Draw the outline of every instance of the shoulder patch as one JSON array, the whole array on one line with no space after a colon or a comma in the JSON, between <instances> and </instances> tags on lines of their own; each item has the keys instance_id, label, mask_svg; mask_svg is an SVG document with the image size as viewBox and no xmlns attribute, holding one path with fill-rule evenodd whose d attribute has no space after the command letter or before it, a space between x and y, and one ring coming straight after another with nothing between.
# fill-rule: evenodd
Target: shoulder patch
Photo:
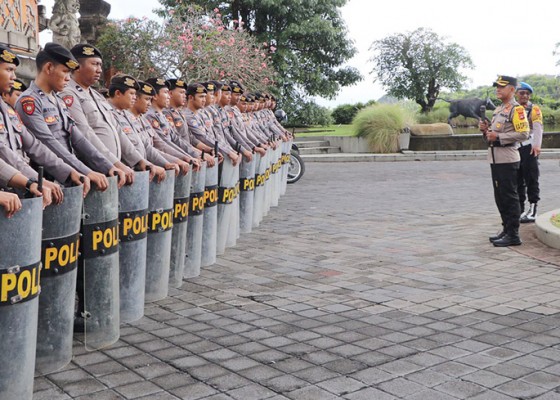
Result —
<instances>
[{"instance_id":1,"label":"shoulder patch","mask_svg":"<svg viewBox=\"0 0 560 400\"><path fill-rule=\"evenodd\" d=\"M513 125L516 132L529 132L529 125L528 121L526 117L526 113L524 107L520 105L515 107L513 115L512 120Z\"/></svg>"},{"instance_id":2,"label":"shoulder patch","mask_svg":"<svg viewBox=\"0 0 560 400\"><path fill-rule=\"evenodd\" d=\"M22 107L23 110L26 114L31 115L35 112L35 99L32 97L25 97L20 100Z\"/></svg>"},{"instance_id":3,"label":"shoulder patch","mask_svg":"<svg viewBox=\"0 0 560 400\"><path fill-rule=\"evenodd\" d=\"M165 116L167 120L170 124L173 124L174 123L173 116L169 114L166 114Z\"/></svg>"},{"instance_id":4,"label":"shoulder patch","mask_svg":"<svg viewBox=\"0 0 560 400\"><path fill-rule=\"evenodd\" d=\"M535 122L543 124L543 118L542 113L540 107L533 105L531 116L532 122L535 123Z\"/></svg>"},{"instance_id":5,"label":"shoulder patch","mask_svg":"<svg viewBox=\"0 0 560 400\"><path fill-rule=\"evenodd\" d=\"M67 107L71 107L73 104L74 99L72 95L67 95L63 97L63 100Z\"/></svg>"},{"instance_id":6,"label":"shoulder patch","mask_svg":"<svg viewBox=\"0 0 560 400\"><path fill-rule=\"evenodd\" d=\"M156 119L152 119L151 122L152 126L157 129L157 127L158 129L160 125L158 120Z\"/></svg>"},{"instance_id":7,"label":"shoulder patch","mask_svg":"<svg viewBox=\"0 0 560 400\"><path fill-rule=\"evenodd\" d=\"M10 106L9 108L8 106L8 114L11 115L17 115L17 114L14 109Z\"/></svg>"}]
</instances>

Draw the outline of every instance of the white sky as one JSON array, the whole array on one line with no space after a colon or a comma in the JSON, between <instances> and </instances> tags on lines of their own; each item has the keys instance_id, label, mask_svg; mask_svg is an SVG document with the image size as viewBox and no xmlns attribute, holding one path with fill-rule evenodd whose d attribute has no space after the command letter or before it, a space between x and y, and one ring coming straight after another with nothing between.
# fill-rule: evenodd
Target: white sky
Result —
<instances>
[{"instance_id":1,"label":"white sky","mask_svg":"<svg viewBox=\"0 0 560 400\"><path fill-rule=\"evenodd\" d=\"M386 1L364 0L350 0L342 10L342 14L348 26L350 38L354 41L359 53L347 64L357 67L364 77L363 81L351 87L344 88L335 100L316 99L319 104L331 107L345 103L363 102L381 97L385 92L380 85L373 83L374 77L369 74L373 65L367 61L372 56L368 50L372 42L390 35L414 30L420 27L430 28L439 35L464 47L474 62L476 68L465 71L469 79L468 88L491 84L498 74L517 76L534 73L555 75L560 74L560 68L555 65L560 56L553 56L556 42L560 42L560 32L557 27L560 13L560 2L549 2L518 0L498 1L474 0L458 2L447 0L392 0ZM152 10L161 6L157 0L106 0L112 5L110 18L121 19L132 15L154 17ZM54 0L41 0L46 7L49 16ZM44 34L40 37L43 43L49 40L49 36Z\"/></svg>"}]
</instances>

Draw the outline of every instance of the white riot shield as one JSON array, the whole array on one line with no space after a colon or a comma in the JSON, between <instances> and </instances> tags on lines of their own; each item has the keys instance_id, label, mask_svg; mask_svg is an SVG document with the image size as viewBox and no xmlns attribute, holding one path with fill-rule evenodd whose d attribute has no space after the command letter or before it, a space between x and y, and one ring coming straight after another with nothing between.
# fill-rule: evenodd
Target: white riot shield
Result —
<instances>
[{"instance_id":1,"label":"white riot shield","mask_svg":"<svg viewBox=\"0 0 560 400\"><path fill-rule=\"evenodd\" d=\"M145 302L150 302L164 299L168 294L171 248L172 231L173 227L173 197L175 181L175 176L174 171L166 171L166 179L158 184L154 179L149 186L149 201L147 253L145 292Z\"/></svg>"},{"instance_id":2,"label":"white riot shield","mask_svg":"<svg viewBox=\"0 0 560 400\"><path fill-rule=\"evenodd\" d=\"M41 257L43 267L41 271L41 293L39 301L38 337L36 355L36 371L41 374L47 374L61 369L71 361L75 306L76 284L83 199L83 186L63 188L64 196L63 204L57 205L52 204L43 211L43 227Z\"/></svg>"},{"instance_id":3,"label":"white riot shield","mask_svg":"<svg viewBox=\"0 0 560 400\"><path fill-rule=\"evenodd\" d=\"M169 287L178 288L182 285L186 260L188 218L191 187L192 169L185 175L180 175L175 178L174 199L173 228L171 250L171 260L169 278Z\"/></svg>"},{"instance_id":4,"label":"white riot shield","mask_svg":"<svg viewBox=\"0 0 560 400\"><path fill-rule=\"evenodd\" d=\"M217 254L219 255L224 254L230 226L232 224L233 214L233 203L235 195L235 168L231 160L227 157L225 157L221 165L221 171L220 182L218 191L217 222Z\"/></svg>"},{"instance_id":5,"label":"white riot shield","mask_svg":"<svg viewBox=\"0 0 560 400\"><path fill-rule=\"evenodd\" d=\"M290 153L292 141L291 140L286 142L282 142L282 166L281 170L282 172L281 195L285 195L287 188L287 180L289 167L290 157Z\"/></svg>"},{"instance_id":6,"label":"white riot shield","mask_svg":"<svg viewBox=\"0 0 560 400\"><path fill-rule=\"evenodd\" d=\"M233 180L234 184L233 189L233 200L231 205L232 209L231 216L231 222L228 231L226 243L226 248L233 247L236 245L239 234L239 193L240 189L239 182L239 176L240 166L236 165L234 168L234 176Z\"/></svg>"},{"instance_id":7,"label":"white riot shield","mask_svg":"<svg viewBox=\"0 0 560 400\"><path fill-rule=\"evenodd\" d=\"M217 239L217 213L218 191L218 162L216 158L216 162L214 166L206 170L205 184L203 229L201 265L206 266L213 265L216 261Z\"/></svg>"},{"instance_id":8,"label":"white riot shield","mask_svg":"<svg viewBox=\"0 0 560 400\"><path fill-rule=\"evenodd\" d=\"M109 180L109 187L103 192L92 189L84 200L82 224L82 233L80 263L80 269L83 275L83 290L78 290L79 296L83 296L84 338L85 346L88 351L98 350L116 342L119 337L120 314L119 295L118 210L118 199L117 178L112 176Z\"/></svg>"},{"instance_id":9,"label":"white riot shield","mask_svg":"<svg viewBox=\"0 0 560 400\"><path fill-rule=\"evenodd\" d=\"M243 161L240 167L240 178L239 187L240 191L239 200L239 224L241 233L250 233L252 230L255 184L255 167L260 161L260 155L255 154L251 162Z\"/></svg>"},{"instance_id":10,"label":"white riot shield","mask_svg":"<svg viewBox=\"0 0 560 400\"><path fill-rule=\"evenodd\" d=\"M280 192L280 167L281 147L281 143L277 141L277 148L273 152L272 162L271 169L271 207L277 207L279 202Z\"/></svg>"},{"instance_id":11,"label":"white riot shield","mask_svg":"<svg viewBox=\"0 0 560 400\"><path fill-rule=\"evenodd\" d=\"M267 150L266 157L265 181L265 190L263 210L263 217L268 215L271 206L272 198L272 189L271 180L272 166L273 150L270 146Z\"/></svg>"},{"instance_id":12,"label":"white riot shield","mask_svg":"<svg viewBox=\"0 0 560 400\"><path fill-rule=\"evenodd\" d=\"M5 216L3 208L0 213L0 230L4 238L0 241L0 352L2 359L0 366L0 399L32 400L33 390L37 334L38 298L40 290L41 231L42 221L42 199L22 199L22 209L9 219Z\"/></svg>"},{"instance_id":13,"label":"white riot shield","mask_svg":"<svg viewBox=\"0 0 560 400\"><path fill-rule=\"evenodd\" d=\"M189 213L187 231L187 254L183 278L191 278L200 275L203 230L204 202L204 194L206 171L206 162L202 162L199 172L192 172Z\"/></svg>"},{"instance_id":14,"label":"white riot shield","mask_svg":"<svg viewBox=\"0 0 560 400\"><path fill-rule=\"evenodd\" d=\"M256 163L255 184L254 195L253 214L252 227L255 228L259 226L262 219L264 215L265 203L266 198L265 197L266 192L265 191L266 174L267 164L267 158L265 153L265 156L258 156L256 159Z\"/></svg>"},{"instance_id":15,"label":"white riot shield","mask_svg":"<svg viewBox=\"0 0 560 400\"><path fill-rule=\"evenodd\" d=\"M126 185L119 189L119 242L120 282L119 288L120 294L120 317L121 323L128 323L140 319L144 314L145 285L146 273L147 247L148 216L149 172L135 172L135 179L133 185Z\"/></svg>"}]
</instances>

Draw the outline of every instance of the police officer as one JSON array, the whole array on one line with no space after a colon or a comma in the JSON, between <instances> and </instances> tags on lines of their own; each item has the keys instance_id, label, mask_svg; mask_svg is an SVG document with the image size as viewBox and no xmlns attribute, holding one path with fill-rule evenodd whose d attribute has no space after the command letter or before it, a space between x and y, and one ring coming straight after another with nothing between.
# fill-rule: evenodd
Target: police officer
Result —
<instances>
[{"instance_id":1,"label":"police officer","mask_svg":"<svg viewBox=\"0 0 560 400\"><path fill-rule=\"evenodd\" d=\"M489 146L488 153L488 158L491 168L495 201L501 216L503 229L498 235L488 238L497 247L501 247L518 245L522 243L518 233L519 227L520 210L519 197L517 191L517 175L519 170L520 158L518 149L519 143L529 138L529 125L524 107L518 104L514 98L517 82L515 78L503 75L499 77L493 84L496 89L497 98L503 103L495 109L490 126L486 120L480 120L479 126Z\"/></svg>"},{"instance_id":2,"label":"police officer","mask_svg":"<svg viewBox=\"0 0 560 400\"><path fill-rule=\"evenodd\" d=\"M235 123L235 117L233 109L230 105L232 93L232 88L229 83L223 83L221 89L221 94L218 99L217 106L218 111L221 116L221 124L224 135L230 145L238 150L245 158L249 163L253 157L253 150L256 146L248 140L244 133Z\"/></svg>"},{"instance_id":3,"label":"police officer","mask_svg":"<svg viewBox=\"0 0 560 400\"><path fill-rule=\"evenodd\" d=\"M80 67L72 73L72 78L66 88L62 91L61 95L78 127L90 141L119 171L119 180L125 178L127 183L133 183L134 175L132 168L136 167L141 170L146 170L148 164L138 153L125 135L119 128L111 112L111 107L108 103L106 98L91 87L99 81L102 71L102 56L99 50L92 46L85 44L78 44L72 48L71 52L79 63Z\"/></svg>"},{"instance_id":4,"label":"police officer","mask_svg":"<svg viewBox=\"0 0 560 400\"><path fill-rule=\"evenodd\" d=\"M145 141L135 129L132 122L135 117L127 110L132 107L136 100L137 96L137 92L140 88L139 84L132 76L126 75L116 75L111 80L108 92L109 98L109 102L113 108L112 112L121 129L127 136L136 149L142 157L153 163L152 170L157 177L158 182L162 181L166 178L165 169L175 170L179 172L178 165L168 162L159 151L155 149L150 141Z\"/></svg>"},{"instance_id":5,"label":"police officer","mask_svg":"<svg viewBox=\"0 0 560 400\"><path fill-rule=\"evenodd\" d=\"M37 181L38 173L29 165L29 155L35 164L43 166L50 176L62 183L72 183L80 185L80 179L84 180L86 194L89 189L89 180L65 163L44 145L28 132L14 109L2 100L0 100L0 158L21 172L31 181ZM0 56L0 93L13 93L17 91L11 91L15 82L15 71L20 59L16 57L9 58L5 54L11 54L9 50L0 46L0 50L5 57ZM44 179L43 184L49 193L45 196L45 200L49 199L51 191L56 204L63 201L63 193L59 185ZM17 87L23 90L23 84Z\"/></svg>"},{"instance_id":6,"label":"police officer","mask_svg":"<svg viewBox=\"0 0 560 400\"><path fill-rule=\"evenodd\" d=\"M64 101L56 94L62 90L70 79L70 70L77 69L79 65L70 52L62 46L52 43L47 43L44 48L37 54L36 63L38 72L35 80L27 90L23 92L16 104L16 110L30 133L34 136L65 162L82 174L86 175L100 190L105 190L108 186L108 181L103 174L113 175L117 170L85 137L70 118ZM83 162L75 154L79 154Z\"/></svg>"},{"instance_id":7,"label":"police officer","mask_svg":"<svg viewBox=\"0 0 560 400\"><path fill-rule=\"evenodd\" d=\"M15 79L11 88L8 92L2 92L2 99L11 107L15 109L15 105L17 100L23 91L27 90L27 87L24 82L18 79Z\"/></svg>"},{"instance_id":8,"label":"police officer","mask_svg":"<svg viewBox=\"0 0 560 400\"><path fill-rule=\"evenodd\" d=\"M520 160L520 167L518 177L518 193L522 214L519 222L523 223L534 222L537 214L537 204L540 199L539 194L539 167L538 158L541 151L542 138L544 130L543 125L543 118L540 107L534 104L530 101L533 89L530 85L524 82L520 82L516 92L516 98L520 105L524 107L526 111L530 128L530 135L529 139L521 143L519 148ZM525 211L525 201L527 197L529 201L529 207Z\"/></svg>"}]
</instances>

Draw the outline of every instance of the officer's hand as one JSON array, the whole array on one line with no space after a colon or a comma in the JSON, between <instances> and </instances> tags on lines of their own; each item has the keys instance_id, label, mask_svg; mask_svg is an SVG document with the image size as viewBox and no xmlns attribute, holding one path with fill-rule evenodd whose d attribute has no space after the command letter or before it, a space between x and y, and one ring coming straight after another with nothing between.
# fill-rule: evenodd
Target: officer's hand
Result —
<instances>
[{"instance_id":1,"label":"officer's hand","mask_svg":"<svg viewBox=\"0 0 560 400\"><path fill-rule=\"evenodd\" d=\"M108 187L109 183L107 179L103 174L96 172L91 171L87 176L91 182L92 183L96 186L97 190L101 191L105 191Z\"/></svg>"},{"instance_id":2,"label":"officer's hand","mask_svg":"<svg viewBox=\"0 0 560 400\"><path fill-rule=\"evenodd\" d=\"M246 150L247 151L243 151L243 154L248 162L251 162L253 157L252 153L251 152Z\"/></svg>"},{"instance_id":3,"label":"officer's hand","mask_svg":"<svg viewBox=\"0 0 560 400\"><path fill-rule=\"evenodd\" d=\"M238 154L235 152L230 152L228 153L228 157L232 162L232 163L234 166L237 165L238 161Z\"/></svg>"},{"instance_id":4,"label":"officer's hand","mask_svg":"<svg viewBox=\"0 0 560 400\"><path fill-rule=\"evenodd\" d=\"M211 154L205 153L204 158L204 159L207 163L208 167L213 167L215 164L215 159Z\"/></svg>"},{"instance_id":5,"label":"officer's hand","mask_svg":"<svg viewBox=\"0 0 560 400\"><path fill-rule=\"evenodd\" d=\"M485 135L488 130L488 124L487 120L483 119L479 120L479 130Z\"/></svg>"},{"instance_id":6,"label":"officer's hand","mask_svg":"<svg viewBox=\"0 0 560 400\"><path fill-rule=\"evenodd\" d=\"M190 166L188 162L182 160L178 160L177 163L180 169L180 173L183 175L186 175L190 169Z\"/></svg>"},{"instance_id":7,"label":"officer's hand","mask_svg":"<svg viewBox=\"0 0 560 400\"><path fill-rule=\"evenodd\" d=\"M10 218L17 212L22 208L21 200L19 198L16 194L5 192L0 192L0 206L4 208L7 218Z\"/></svg>"},{"instance_id":8,"label":"officer's hand","mask_svg":"<svg viewBox=\"0 0 560 400\"><path fill-rule=\"evenodd\" d=\"M135 179L134 171L133 169L125 165L122 166L118 168L122 171L123 171L127 186L134 183L134 177ZM119 188L121 187L120 185Z\"/></svg>"},{"instance_id":9,"label":"officer's hand","mask_svg":"<svg viewBox=\"0 0 560 400\"><path fill-rule=\"evenodd\" d=\"M192 158L190 161L193 169L193 171L199 171L201 166L201 160L196 158Z\"/></svg>"},{"instance_id":10,"label":"officer's hand","mask_svg":"<svg viewBox=\"0 0 560 400\"><path fill-rule=\"evenodd\" d=\"M498 134L494 131L487 131L486 134L486 140L489 142L493 142L497 140L498 140Z\"/></svg>"},{"instance_id":11,"label":"officer's hand","mask_svg":"<svg viewBox=\"0 0 560 400\"><path fill-rule=\"evenodd\" d=\"M127 177L124 170L114 167L109 171L109 176L116 176L117 178L117 185L119 189L124 186L127 182Z\"/></svg>"},{"instance_id":12,"label":"officer's hand","mask_svg":"<svg viewBox=\"0 0 560 400\"><path fill-rule=\"evenodd\" d=\"M151 172L153 172L157 182L158 184L166 179L166 173L164 168L154 165L152 165L151 168Z\"/></svg>"},{"instance_id":13,"label":"officer's hand","mask_svg":"<svg viewBox=\"0 0 560 400\"><path fill-rule=\"evenodd\" d=\"M38 190L38 183L33 182L29 188L29 192L35 197L42 197L43 199L43 209L44 209L51 204L52 204L52 194L51 189L43 185L42 192Z\"/></svg>"},{"instance_id":14,"label":"officer's hand","mask_svg":"<svg viewBox=\"0 0 560 400\"><path fill-rule=\"evenodd\" d=\"M261 156L265 156L266 154L266 150L264 148L260 147L255 147L255 152L259 153Z\"/></svg>"},{"instance_id":15,"label":"officer's hand","mask_svg":"<svg viewBox=\"0 0 560 400\"><path fill-rule=\"evenodd\" d=\"M175 172L175 176L178 176L181 171L179 165L176 163L166 163L164 166L165 170L174 170Z\"/></svg>"},{"instance_id":16,"label":"officer's hand","mask_svg":"<svg viewBox=\"0 0 560 400\"><path fill-rule=\"evenodd\" d=\"M222 154L218 154L218 164L222 163L224 158Z\"/></svg>"},{"instance_id":17,"label":"officer's hand","mask_svg":"<svg viewBox=\"0 0 560 400\"><path fill-rule=\"evenodd\" d=\"M532 146L531 153L533 155L536 157L538 157L541 153L541 147L537 146Z\"/></svg>"},{"instance_id":18,"label":"officer's hand","mask_svg":"<svg viewBox=\"0 0 560 400\"><path fill-rule=\"evenodd\" d=\"M51 190L52 200L55 204L60 204L63 202L64 196L61 186L57 184L44 179L43 182L43 189L47 188Z\"/></svg>"},{"instance_id":19,"label":"officer's hand","mask_svg":"<svg viewBox=\"0 0 560 400\"><path fill-rule=\"evenodd\" d=\"M70 174L70 180L73 184L77 186L82 186L83 184L83 197L85 198L87 195L90 189L90 181L88 177L79 173L75 170L73 170Z\"/></svg>"}]
</instances>

